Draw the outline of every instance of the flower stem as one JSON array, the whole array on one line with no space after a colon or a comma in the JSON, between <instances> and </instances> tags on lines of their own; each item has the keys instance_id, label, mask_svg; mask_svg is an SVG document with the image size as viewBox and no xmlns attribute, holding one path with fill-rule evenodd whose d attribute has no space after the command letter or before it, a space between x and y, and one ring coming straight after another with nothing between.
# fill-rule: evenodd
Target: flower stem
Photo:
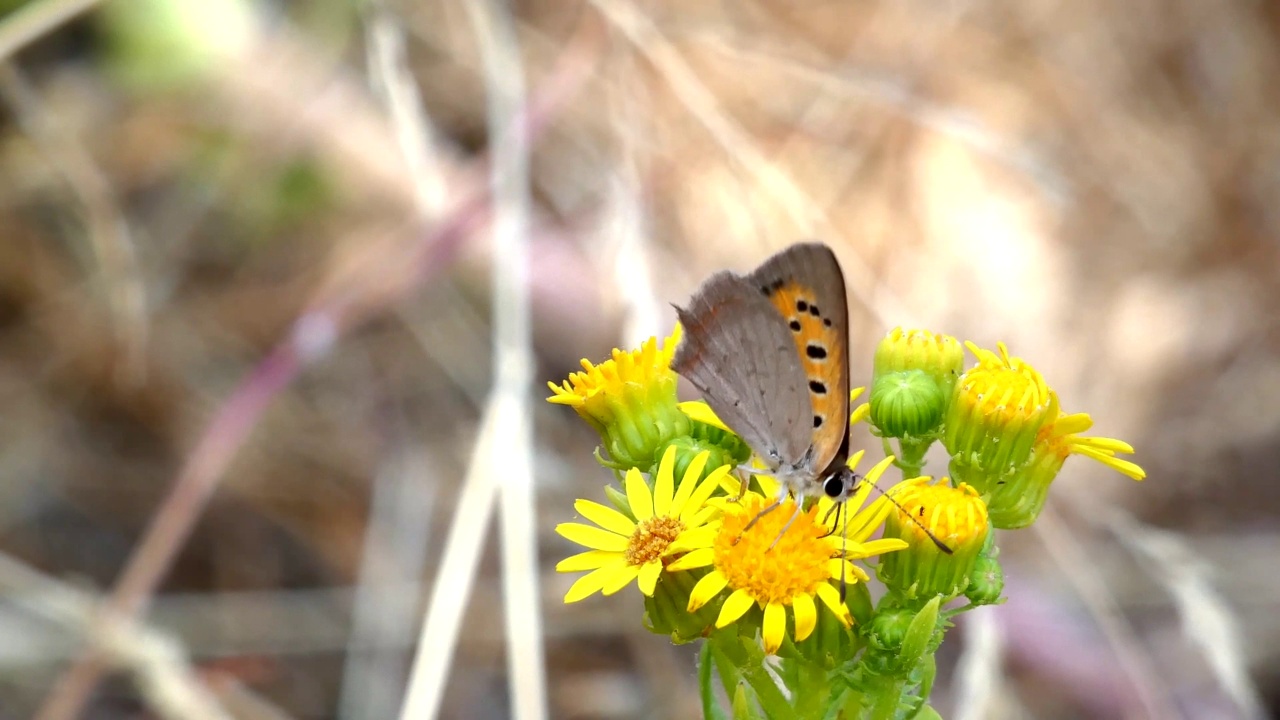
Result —
<instances>
[{"instance_id":1,"label":"flower stem","mask_svg":"<svg viewBox=\"0 0 1280 720\"><path fill-rule=\"evenodd\" d=\"M731 679L742 679L749 685L766 717L773 718L788 718L794 715L791 707L771 676L764 668L765 657L763 651L753 640L744 642L738 634L731 630L713 633L707 642L711 647L715 663L720 668L727 695L732 697L736 688L727 681Z\"/></svg>"},{"instance_id":2,"label":"flower stem","mask_svg":"<svg viewBox=\"0 0 1280 720\"><path fill-rule=\"evenodd\" d=\"M725 716L723 712L716 704L712 682L713 666L712 647L710 642L704 642L699 653L698 673L700 696L704 720L723 720Z\"/></svg>"}]
</instances>

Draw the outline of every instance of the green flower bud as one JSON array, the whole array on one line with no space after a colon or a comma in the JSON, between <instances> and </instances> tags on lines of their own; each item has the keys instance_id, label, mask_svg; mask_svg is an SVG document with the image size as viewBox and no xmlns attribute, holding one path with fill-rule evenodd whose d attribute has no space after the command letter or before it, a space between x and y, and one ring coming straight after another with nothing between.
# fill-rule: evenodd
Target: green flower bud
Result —
<instances>
[{"instance_id":1,"label":"green flower bud","mask_svg":"<svg viewBox=\"0 0 1280 720\"><path fill-rule=\"evenodd\" d=\"M912 439L924 438L939 430L953 386L963 366L963 350L954 338L922 330L905 330L896 327L881 341L876 350L870 404L870 423L885 437Z\"/></svg>"}]
</instances>

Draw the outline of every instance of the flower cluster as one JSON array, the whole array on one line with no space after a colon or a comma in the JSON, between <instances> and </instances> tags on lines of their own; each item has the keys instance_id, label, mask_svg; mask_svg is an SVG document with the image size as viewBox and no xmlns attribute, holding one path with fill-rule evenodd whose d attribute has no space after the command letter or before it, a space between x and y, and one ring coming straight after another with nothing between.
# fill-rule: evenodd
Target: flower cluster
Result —
<instances>
[{"instance_id":1,"label":"flower cluster","mask_svg":"<svg viewBox=\"0 0 1280 720\"><path fill-rule=\"evenodd\" d=\"M1119 440L1081 436L1093 424L1089 414L1063 414L1057 396L1040 373L999 344L997 353L929 331L895 329L877 347L869 401L853 409L850 424L864 421L883 440L886 452L844 501L793 498L771 477L749 465L751 450L701 401L679 403L670 363L682 335L679 326L663 343L652 337L634 352L617 350L602 364L582 360L583 371L551 387L549 402L572 406L602 438L596 459L617 473L622 487L605 487L603 503L579 498L574 507L584 521L559 524L559 535L586 549L559 562L558 572L586 572L567 588L565 603L617 593L634 582L645 599L647 627L680 643L705 638L704 662L714 663L736 708L756 707L767 717L820 717L838 707L853 717L872 706L919 707L926 700L928 683L921 680L952 614L999 601L1004 588L992 530L1032 524L1042 509L1051 483L1071 455L1087 456L1137 480L1145 476L1140 466L1117 457L1134 449ZM785 679L790 672L836 684L819 693L781 694L769 673L759 672L767 655L777 656L773 673ZM937 482L920 474L926 449L939 441L950 456L950 476ZM873 498L876 482L894 465L905 479ZM867 588L871 569L887 590L876 604ZM964 609L944 610L944 604L961 596L970 602ZM865 454L859 450L847 461L855 470ZM964 346L977 360L965 369Z\"/></svg>"}]
</instances>

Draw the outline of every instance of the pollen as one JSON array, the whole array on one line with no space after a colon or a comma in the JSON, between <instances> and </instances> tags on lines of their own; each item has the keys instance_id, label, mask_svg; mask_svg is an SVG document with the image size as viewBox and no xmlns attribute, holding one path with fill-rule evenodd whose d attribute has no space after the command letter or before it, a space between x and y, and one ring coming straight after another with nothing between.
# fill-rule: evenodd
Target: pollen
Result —
<instances>
[{"instance_id":1,"label":"pollen","mask_svg":"<svg viewBox=\"0 0 1280 720\"><path fill-rule=\"evenodd\" d=\"M812 596L819 584L829 580L832 548L825 538L828 532L817 520L818 506L797 515L784 534L783 529L796 511L795 502L788 500L761 516L764 500L756 496L749 496L739 512L728 513L714 542L715 568L727 579L729 587L744 590L761 604L776 603L790 605L793 598L802 594Z\"/></svg>"},{"instance_id":2,"label":"pollen","mask_svg":"<svg viewBox=\"0 0 1280 720\"><path fill-rule=\"evenodd\" d=\"M624 557L629 565L638 566L661 558L669 546L685 529L684 523L673 517L655 516L641 523L634 532L624 553Z\"/></svg>"}]
</instances>

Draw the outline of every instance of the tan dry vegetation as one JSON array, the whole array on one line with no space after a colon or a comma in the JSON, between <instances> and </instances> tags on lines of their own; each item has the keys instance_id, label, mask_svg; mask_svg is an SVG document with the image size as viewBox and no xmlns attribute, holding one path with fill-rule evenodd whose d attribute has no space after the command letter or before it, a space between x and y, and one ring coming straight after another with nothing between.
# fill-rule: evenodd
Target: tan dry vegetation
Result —
<instances>
[{"instance_id":1,"label":"tan dry vegetation","mask_svg":"<svg viewBox=\"0 0 1280 720\"><path fill-rule=\"evenodd\" d=\"M1222 717L1275 710L1280 624L1276 618L1280 440L1280 17L1265 3L1135 2L543 2L513 8L532 135L530 253L539 591L527 601L541 615L548 708L552 718L692 717L697 711L693 651L644 632L636 593L561 606L569 580L550 569L571 548L551 530L610 478L589 459L594 439L568 410L542 405L539 383L671 326L670 307L717 267L747 268L794 239L820 237L837 248L850 283L855 378L867 376L874 341L895 324L922 325L991 347L999 339L1044 371L1070 411L1092 412L1098 434L1131 440L1150 478L1140 486L1080 459L1068 464L1042 528L1003 536L1010 602L956 635L943 659L936 705L949 717ZM399 707L421 619L452 523L475 526L484 544L440 706L443 718L509 717L499 534L508 524L455 511L491 386L490 231L508 209L485 191L492 154L484 44L464 3L231 5L181 38L208 61L160 82L129 74L179 60L142 46L118 0L10 46L20 10L0 23L0 399L0 634L0 716L31 716L82 649L93 597L111 592L176 482L205 483L211 499L187 498L191 537L168 543L175 559L141 561L159 583L143 628L106 653L119 667L91 697L92 717L136 717L140 707L195 718L211 703L232 717L392 717ZM130 609L152 595L142 581L123 597ZM27 4L41 12L90 3Z\"/></svg>"}]
</instances>

